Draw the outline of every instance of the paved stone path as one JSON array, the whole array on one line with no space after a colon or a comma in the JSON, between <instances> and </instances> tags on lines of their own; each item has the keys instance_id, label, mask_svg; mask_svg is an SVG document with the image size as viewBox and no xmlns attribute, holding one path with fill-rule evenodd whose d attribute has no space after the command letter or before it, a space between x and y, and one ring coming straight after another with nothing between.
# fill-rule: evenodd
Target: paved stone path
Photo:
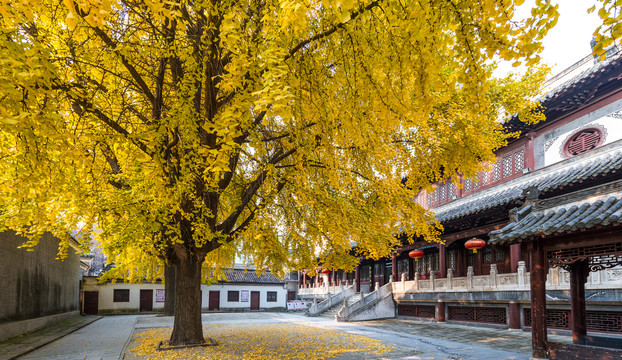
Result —
<instances>
[{"instance_id":1,"label":"paved stone path","mask_svg":"<svg viewBox=\"0 0 622 360\"><path fill-rule=\"evenodd\" d=\"M47 359L80 360L84 359L115 360L123 358L123 354L128 343L131 338L137 319L140 315L129 315L127 316L107 316L87 326L20 358L21 359Z\"/></svg>"},{"instance_id":2,"label":"paved stone path","mask_svg":"<svg viewBox=\"0 0 622 360\"><path fill-rule=\"evenodd\" d=\"M47 326L35 331L8 339L0 342L0 360L11 360L35 350L61 338L101 318L100 316L78 316Z\"/></svg>"},{"instance_id":3,"label":"paved stone path","mask_svg":"<svg viewBox=\"0 0 622 360\"><path fill-rule=\"evenodd\" d=\"M502 330L453 324L439 324L397 319L351 323L339 323L327 318L309 318L297 313L246 313L215 313L203 314L203 324L256 324L291 323L335 330L380 340L386 345L394 347L395 351L387 355L375 357L365 357L369 359L447 359L482 360L515 359L526 360L530 358L531 333L518 330ZM107 316L85 327L20 358L23 359L101 359L105 360L130 359L142 359L132 355L128 350L137 344L132 343L132 334L151 328L172 327L173 318L150 315L127 315L125 316ZM549 335L549 341L571 343L571 337ZM345 354L336 359L345 360L358 360L355 354Z\"/></svg>"}]
</instances>

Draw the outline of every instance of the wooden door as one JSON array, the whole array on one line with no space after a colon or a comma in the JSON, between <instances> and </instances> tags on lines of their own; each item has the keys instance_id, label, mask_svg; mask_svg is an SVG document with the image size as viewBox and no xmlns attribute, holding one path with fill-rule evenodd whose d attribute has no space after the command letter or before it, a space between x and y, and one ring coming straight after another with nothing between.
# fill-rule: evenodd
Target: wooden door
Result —
<instances>
[{"instance_id":1,"label":"wooden door","mask_svg":"<svg viewBox=\"0 0 622 360\"><path fill-rule=\"evenodd\" d=\"M150 290L145 290L141 289L140 292L140 300L139 311L153 311L153 290L149 289Z\"/></svg>"},{"instance_id":2,"label":"wooden door","mask_svg":"<svg viewBox=\"0 0 622 360\"><path fill-rule=\"evenodd\" d=\"M260 292L258 291L251 291L250 308L252 310L259 310L260 308Z\"/></svg>"},{"instance_id":3,"label":"wooden door","mask_svg":"<svg viewBox=\"0 0 622 360\"><path fill-rule=\"evenodd\" d=\"M211 291L210 289L209 293L209 297L208 310L217 310L219 309L220 291Z\"/></svg>"},{"instance_id":4,"label":"wooden door","mask_svg":"<svg viewBox=\"0 0 622 360\"><path fill-rule=\"evenodd\" d=\"M98 295L99 297L98 291L84 291L84 313L88 315L97 315L98 313Z\"/></svg>"}]
</instances>

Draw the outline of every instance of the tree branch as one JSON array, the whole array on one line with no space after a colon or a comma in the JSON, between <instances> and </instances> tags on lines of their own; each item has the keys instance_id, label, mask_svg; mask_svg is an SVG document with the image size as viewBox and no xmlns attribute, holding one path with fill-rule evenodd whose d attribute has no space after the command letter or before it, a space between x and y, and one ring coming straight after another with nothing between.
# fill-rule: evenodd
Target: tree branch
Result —
<instances>
[{"instance_id":1,"label":"tree branch","mask_svg":"<svg viewBox=\"0 0 622 360\"><path fill-rule=\"evenodd\" d=\"M334 25L329 29L299 43L290 50L288 55L284 58L284 62L285 61L292 57L294 54L307 45L312 42L329 36L334 33L338 30L345 27L347 23L355 19L359 16L365 12L370 10L379 5L380 0L375 0L366 6L360 8L356 11L352 13L349 20Z\"/></svg>"}]
</instances>

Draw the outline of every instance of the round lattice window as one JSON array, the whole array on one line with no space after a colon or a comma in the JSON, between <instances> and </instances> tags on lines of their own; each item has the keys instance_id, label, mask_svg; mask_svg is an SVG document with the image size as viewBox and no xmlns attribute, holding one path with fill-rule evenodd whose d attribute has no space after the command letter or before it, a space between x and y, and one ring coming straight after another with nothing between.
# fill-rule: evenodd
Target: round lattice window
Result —
<instances>
[{"instance_id":1,"label":"round lattice window","mask_svg":"<svg viewBox=\"0 0 622 360\"><path fill-rule=\"evenodd\" d=\"M602 133L599 129L595 128L589 128L580 131L569 138L564 146L564 153L568 156L572 156L580 154L595 148L601 144L603 139Z\"/></svg>"}]
</instances>

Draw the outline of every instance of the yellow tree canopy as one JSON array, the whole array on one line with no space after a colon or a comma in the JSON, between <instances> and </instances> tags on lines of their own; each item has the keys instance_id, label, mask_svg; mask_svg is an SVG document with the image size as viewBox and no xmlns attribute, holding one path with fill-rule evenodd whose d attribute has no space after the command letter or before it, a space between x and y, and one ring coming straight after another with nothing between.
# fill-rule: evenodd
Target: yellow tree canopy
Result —
<instances>
[{"instance_id":1,"label":"yellow tree canopy","mask_svg":"<svg viewBox=\"0 0 622 360\"><path fill-rule=\"evenodd\" d=\"M86 243L93 232L119 267L126 265L148 273L155 255L176 262L190 257L213 266L230 265L236 253L271 269L315 267L318 254L325 265L352 269L351 243L355 241L361 254L372 257L386 256L397 244L397 232L436 241L440 227L433 217L412 200L419 189L449 176L473 174L507 140L499 120L521 110L526 120L537 121L538 115L529 99L537 93L544 72L535 70L518 79L493 79L489 60L494 56L506 61L535 65L542 37L557 20L557 10L547 1L538 1L529 19L515 20L514 7L522 1L307 0L183 1L137 0L47 0L34 2L0 1L0 78L0 223L35 239L47 230L64 239L69 230Z\"/></svg>"}]
</instances>

